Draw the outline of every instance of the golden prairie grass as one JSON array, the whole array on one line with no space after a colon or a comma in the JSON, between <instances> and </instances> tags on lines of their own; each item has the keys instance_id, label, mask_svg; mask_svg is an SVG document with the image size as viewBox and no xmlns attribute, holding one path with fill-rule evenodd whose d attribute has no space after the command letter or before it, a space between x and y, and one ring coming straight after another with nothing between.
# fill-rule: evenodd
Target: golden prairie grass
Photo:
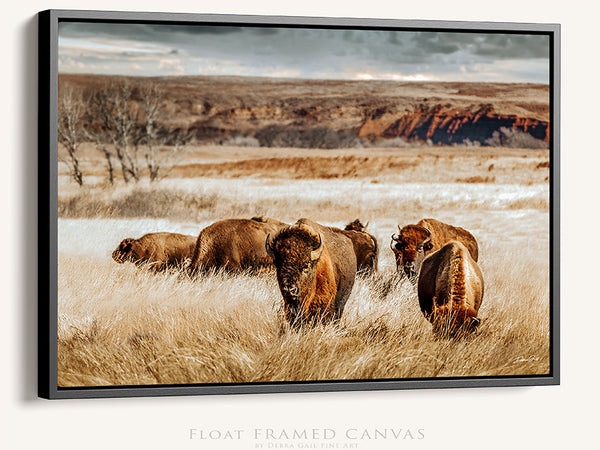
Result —
<instances>
[{"instance_id":1,"label":"golden prairie grass","mask_svg":"<svg viewBox=\"0 0 600 450\"><path fill-rule=\"evenodd\" d=\"M111 187L93 183L81 189L61 176L59 183L58 379L60 386L220 383L315 380L382 379L545 374L549 372L550 348L549 321L549 207L546 156L535 151L524 157L515 149L502 156L484 152L464 167L449 161L465 161L470 151L439 157L442 180L426 179L427 163L404 175L384 170L372 177L329 179L287 179L284 172L265 176L171 178L152 183ZM301 217L309 217L328 225L341 226L357 217L370 224L368 229L380 242L380 272L369 278L358 277L340 323L280 333L282 299L273 273L232 275L218 272L192 280L183 273L153 273L113 262L109 255L121 239L155 231L170 231L196 235L204 226L222 218L267 215L290 223ZM477 334L464 339L437 339L419 309L415 286L397 277L389 242L398 225L413 223L424 217L433 217L469 229L480 242L480 263L486 286L480 316L482 323ZM455 182L469 176L498 177L490 182ZM510 184L502 170L515 174ZM410 153L418 159L421 151Z\"/></svg>"},{"instance_id":2,"label":"golden prairie grass","mask_svg":"<svg viewBox=\"0 0 600 450\"><path fill-rule=\"evenodd\" d=\"M483 321L478 333L465 339L441 339L434 337L429 324L420 312L414 286L387 268L369 278L358 277L340 323L280 333L282 301L273 272L259 275L215 273L193 280L180 272L156 275L128 264L120 265L94 258L62 256L59 263L59 286L58 373L60 386L212 383L239 383L265 381L380 379L544 374L549 372L549 326L548 281L546 260L514 260L518 249L496 244L484 250L488 263L482 264L486 282L486 291L480 315Z\"/></svg>"}]
</instances>

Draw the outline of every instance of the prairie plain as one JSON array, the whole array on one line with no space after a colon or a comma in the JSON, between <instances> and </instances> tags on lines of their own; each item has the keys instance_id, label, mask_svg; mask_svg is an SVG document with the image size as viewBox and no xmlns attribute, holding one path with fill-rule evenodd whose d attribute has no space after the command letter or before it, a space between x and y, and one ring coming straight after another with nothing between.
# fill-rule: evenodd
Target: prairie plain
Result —
<instances>
[{"instance_id":1,"label":"prairie plain","mask_svg":"<svg viewBox=\"0 0 600 450\"><path fill-rule=\"evenodd\" d=\"M549 263L549 150L489 147L413 145L381 148L323 149L273 148L207 145L190 147L161 181L108 185L104 178L101 155L88 143L81 149L81 166L87 182L81 187L74 183L63 165L59 163L58 385L77 386L263 382L270 381L380 379L548 374L550 362ZM197 235L202 228L222 218L267 215L291 223L304 216L338 228L358 217L378 239L380 251L379 272L371 277L358 277L340 323L279 334L282 299L273 273L234 275L218 272L192 280L182 271L154 274L127 263L120 265L111 260L111 253L122 239L160 230ZM485 294L479 316L483 320L478 333L465 339L436 339L419 309L415 286L397 276L389 242L398 227L429 216L470 230L480 243L480 264L485 280Z\"/></svg>"}]
</instances>

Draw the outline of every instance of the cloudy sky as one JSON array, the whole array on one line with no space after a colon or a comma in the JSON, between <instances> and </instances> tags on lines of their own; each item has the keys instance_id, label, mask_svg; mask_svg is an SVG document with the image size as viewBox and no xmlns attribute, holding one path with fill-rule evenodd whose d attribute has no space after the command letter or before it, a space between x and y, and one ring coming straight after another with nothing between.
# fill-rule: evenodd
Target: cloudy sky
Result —
<instances>
[{"instance_id":1,"label":"cloudy sky","mask_svg":"<svg viewBox=\"0 0 600 450\"><path fill-rule=\"evenodd\" d=\"M170 25L60 22L59 27L59 71L63 73L88 73L150 76L163 75L223 75L337 79L379 79L400 80L529 82L549 83L549 40L547 36L536 35L358 30L304 29Z\"/></svg>"}]
</instances>

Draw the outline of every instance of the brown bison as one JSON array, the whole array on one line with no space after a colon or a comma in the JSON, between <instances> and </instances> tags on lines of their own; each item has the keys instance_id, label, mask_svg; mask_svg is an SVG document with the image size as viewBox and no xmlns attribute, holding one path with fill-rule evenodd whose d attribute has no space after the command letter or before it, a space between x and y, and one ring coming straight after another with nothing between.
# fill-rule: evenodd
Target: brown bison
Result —
<instances>
[{"instance_id":1,"label":"brown bison","mask_svg":"<svg viewBox=\"0 0 600 450\"><path fill-rule=\"evenodd\" d=\"M418 296L421 309L426 318L433 324L434 332L453 335L461 330L469 332L475 331L480 322L477 316L484 294L484 282L482 274L470 252L461 242L451 241L437 251L429 255L423 262L418 281Z\"/></svg>"},{"instance_id":2,"label":"brown bison","mask_svg":"<svg viewBox=\"0 0 600 450\"><path fill-rule=\"evenodd\" d=\"M112 258L118 263L123 263L129 261L139 266L144 265L153 270L158 271L170 268L182 268L185 264L192 256L195 247L196 237L176 233L160 232L146 234L138 239L128 238L122 240L118 247L112 252Z\"/></svg>"},{"instance_id":3,"label":"brown bison","mask_svg":"<svg viewBox=\"0 0 600 450\"><path fill-rule=\"evenodd\" d=\"M215 269L224 269L228 271L240 271L250 269L257 269L272 266L273 260L266 252L264 243L267 236L276 232L287 225L274 219L263 217L255 217L251 219L227 219L216 222L203 229L198 236L189 269L190 274L194 275L201 271Z\"/></svg>"},{"instance_id":4,"label":"brown bison","mask_svg":"<svg viewBox=\"0 0 600 450\"><path fill-rule=\"evenodd\" d=\"M295 327L305 324L326 323L339 320L352 289L356 274L356 259L352 242L341 230L323 226L307 219L300 219L294 224L267 238L265 245L267 252L273 256L277 274L277 278L284 302L284 315L288 323Z\"/></svg>"},{"instance_id":5,"label":"brown bison","mask_svg":"<svg viewBox=\"0 0 600 450\"><path fill-rule=\"evenodd\" d=\"M438 250L451 240L455 240L464 244L476 262L478 258L478 245L474 236L465 229L453 226L434 219L429 218L420 220L416 225L409 225L399 228L399 235L392 235L391 247L395 256L398 273L402 270L413 282L418 277L421 265L426 256Z\"/></svg>"},{"instance_id":6,"label":"brown bison","mask_svg":"<svg viewBox=\"0 0 600 450\"><path fill-rule=\"evenodd\" d=\"M377 271L378 260L379 252L377 240L374 236L366 232L366 226L361 223L358 218L354 221L349 223L342 231L345 235L351 239L353 244L355 253L357 260L357 270L359 274L371 274Z\"/></svg>"}]
</instances>

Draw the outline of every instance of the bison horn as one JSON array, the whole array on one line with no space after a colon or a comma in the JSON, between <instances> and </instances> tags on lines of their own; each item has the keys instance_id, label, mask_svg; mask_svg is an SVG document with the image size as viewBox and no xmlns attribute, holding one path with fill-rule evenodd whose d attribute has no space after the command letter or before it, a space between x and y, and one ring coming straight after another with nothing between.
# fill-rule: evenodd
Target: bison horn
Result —
<instances>
[{"instance_id":1,"label":"bison horn","mask_svg":"<svg viewBox=\"0 0 600 450\"><path fill-rule=\"evenodd\" d=\"M423 244L426 244L430 242L431 241L431 237L432 235L430 230L424 227L425 231L427 232L427 236L424 241Z\"/></svg>"},{"instance_id":2,"label":"bison horn","mask_svg":"<svg viewBox=\"0 0 600 450\"><path fill-rule=\"evenodd\" d=\"M311 251L311 258L313 261L319 259L323 251L324 247L324 241L323 237L321 233L319 233L319 244L317 248L315 250Z\"/></svg>"},{"instance_id":3,"label":"bison horn","mask_svg":"<svg viewBox=\"0 0 600 450\"><path fill-rule=\"evenodd\" d=\"M267 253L270 257L274 257L274 251L272 246L270 234L268 234L266 239L265 242L265 248Z\"/></svg>"}]
</instances>

